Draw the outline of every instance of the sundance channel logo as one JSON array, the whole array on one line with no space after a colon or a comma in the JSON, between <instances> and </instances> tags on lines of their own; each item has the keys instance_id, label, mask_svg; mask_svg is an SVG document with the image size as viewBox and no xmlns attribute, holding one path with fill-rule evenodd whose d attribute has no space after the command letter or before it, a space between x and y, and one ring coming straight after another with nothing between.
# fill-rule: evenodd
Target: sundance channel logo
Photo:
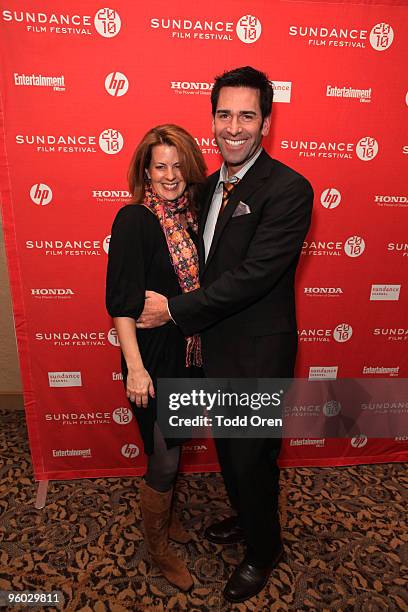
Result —
<instances>
[{"instance_id":1,"label":"sundance channel logo","mask_svg":"<svg viewBox=\"0 0 408 612\"><path fill-rule=\"evenodd\" d=\"M364 238L357 235L353 235L343 241L341 240L316 240L304 241L302 249L302 255L309 256L324 256L339 257L345 255L351 258L358 258L364 253L366 244Z\"/></svg>"},{"instance_id":2,"label":"sundance channel logo","mask_svg":"<svg viewBox=\"0 0 408 612\"><path fill-rule=\"evenodd\" d=\"M61 371L59 372L48 372L48 377L49 387L57 387L55 388L64 387L82 387L82 377L80 371Z\"/></svg>"},{"instance_id":3,"label":"sundance channel logo","mask_svg":"<svg viewBox=\"0 0 408 612\"><path fill-rule=\"evenodd\" d=\"M371 161L377 156L379 149L379 145L377 140L371 136L364 136L356 143L342 141L310 140L303 140L297 139L289 140L283 139L280 143L281 150L293 152L299 157L314 159L351 160L357 158L363 161Z\"/></svg>"},{"instance_id":4,"label":"sundance channel logo","mask_svg":"<svg viewBox=\"0 0 408 612\"><path fill-rule=\"evenodd\" d=\"M117 129L111 128L107 128L98 135L72 134L17 134L15 137L16 144L21 146L28 147L38 153L77 154L90 154L97 153L101 151L109 155L113 155L118 153L123 149L124 141L122 134Z\"/></svg>"},{"instance_id":5,"label":"sundance channel logo","mask_svg":"<svg viewBox=\"0 0 408 612\"><path fill-rule=\"evenodd\" d=\"M27 32L40 35L45 34L59 35L90 36L99 35L104 38L111 38L116 36L120 32L121 26L121 19L116 10L104 7L96 11L95 16L70 12L59 13L50 11L46 12L15 10L3 9L1 15L1 21L6 24L24 28Z\"/></svg>"},{"instance_id":6,"label":"sundance channel logo","mask_svg":"<svg viewBox=\"0 0 408 612\"><path fill-rule=\"evenodd\" d=\"M337 25L320 24L306 25L290 25L288 33L292 40L297 40L302 43L312 47L363 49L370 49L376 51L385 51L392 45L394 38L394 30L390 24L383 22L379 22L373 26L370 30L351 27L341 27Z\"/></svg>"},{"instance_id":7,"label":"sundance channel logo","mask_svg":"<svg viewBox=\"0 0 408 612\"><path fill-rule=\"evenodd\" d=\"M245 14L236 21L227 21L208 18L204 19L186 18L155 17L150 19L150 28L155 31L162 31L172 38L193 41L197 40L204 41L223 41L230 42L237 40L245 44L251 44L256 42L260 37L262 33L262 26L260 21L255 15L249 14Z\"/></svg>"},{"instance_id":8,"label":"sundance channel logo","mask_svg":"<svg viewBox=\"0 0 408 612\"><path fill-rule=\"evenodd\" d=\"M338 370L338 366L310 366L309 371L309 375L308 380L333 380L337 379Z\"/></svg>"}]
</instances>

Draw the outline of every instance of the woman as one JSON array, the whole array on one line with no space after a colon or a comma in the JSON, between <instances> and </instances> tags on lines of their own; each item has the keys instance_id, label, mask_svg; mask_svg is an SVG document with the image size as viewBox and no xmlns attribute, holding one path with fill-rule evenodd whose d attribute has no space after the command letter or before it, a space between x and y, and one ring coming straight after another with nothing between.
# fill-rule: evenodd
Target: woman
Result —
<instances>
[{"instance_id":1,"label":"woman","mask_svg":"<svg viewBox=\"0 0 408 612\"><path fill-rule=\"evenodd\" d=\"M185 338L175 324L171 322L159 328L148 330L136 329L135 323L144 308L145 290L153 290L170 297L199 287L197 253L194 238L197 230L196 211L198 190L205 179L205 163L195 140L181 127L169 124L155 127L146 134L134 153L128 175L130 191L133 195L133 203L122 208L114 220L109 250L106 299L108 312L113 318L122 350L122 368L127 394L139 426L148 460L145 478L141 486L141 506L147 546L152 558L168 581L183 590L191 588L193 581L185 565L168 547L168 537L184 544L191 538L183 528L172 508L173 488L178 469L180 454L180 440L164 440L156 420L155 388L157 377L189 377L188 366L201 366L200 346L198 337Z\"/></svg>"}]
</instances>

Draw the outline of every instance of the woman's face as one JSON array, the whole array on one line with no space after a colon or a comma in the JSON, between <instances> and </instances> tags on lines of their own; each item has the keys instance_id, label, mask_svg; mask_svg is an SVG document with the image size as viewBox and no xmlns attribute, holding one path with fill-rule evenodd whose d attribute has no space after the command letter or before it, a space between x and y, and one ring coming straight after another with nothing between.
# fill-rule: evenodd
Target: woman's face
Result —
<instances>
[{"instance_id":1,"label":"woman's face","mask_svg":"<svg viewBox=\"0 0 408 612\"><path fill-rule=\"evenodd\" d=\"M163 145L155 145L152 149L151 161L148 170L148 176L150 177L153 189L158 195L167 200L171 201L175 200L181 196L185 190L186 184L183 178L180 168L180 164L178 152L175 146Z\"/></svg>"}]
</instances>

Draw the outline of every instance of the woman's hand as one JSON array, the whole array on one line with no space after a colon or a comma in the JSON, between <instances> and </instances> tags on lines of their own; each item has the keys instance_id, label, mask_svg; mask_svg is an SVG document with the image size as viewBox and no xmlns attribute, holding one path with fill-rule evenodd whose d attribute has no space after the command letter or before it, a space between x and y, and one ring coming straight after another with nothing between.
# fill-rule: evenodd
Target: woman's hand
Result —
<instances>
[{"instance_id":1,"label":"woman's hand","mask_svg":"<svg viewBox=\"0 0 408 612\"><path fill-rule=\"evenodd\" d=\"M145 368L134 370L129 370L127 378L127 396L131 402L133 402L139 407L147 408L148 400L149 396L153 398L155 397L155 390L150 376Z\"/></svg>"}]
</instances>

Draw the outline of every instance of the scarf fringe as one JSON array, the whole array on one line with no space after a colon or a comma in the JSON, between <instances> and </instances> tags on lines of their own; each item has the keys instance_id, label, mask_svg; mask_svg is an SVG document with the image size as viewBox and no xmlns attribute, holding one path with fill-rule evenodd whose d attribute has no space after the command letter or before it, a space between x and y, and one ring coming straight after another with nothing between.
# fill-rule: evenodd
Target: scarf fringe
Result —
<instances>
[{"instance_id":1,"label":"scarf fringe","mask_svg":"<svg viewBox=\"0 0 408 612\"><path fill-rule=\"evenodd\" d=\"M201 339L199 335L195 335L187 338L186 357L186 367L196 366L197 367L202 367Z\"/></svg>"}]
</instances>

